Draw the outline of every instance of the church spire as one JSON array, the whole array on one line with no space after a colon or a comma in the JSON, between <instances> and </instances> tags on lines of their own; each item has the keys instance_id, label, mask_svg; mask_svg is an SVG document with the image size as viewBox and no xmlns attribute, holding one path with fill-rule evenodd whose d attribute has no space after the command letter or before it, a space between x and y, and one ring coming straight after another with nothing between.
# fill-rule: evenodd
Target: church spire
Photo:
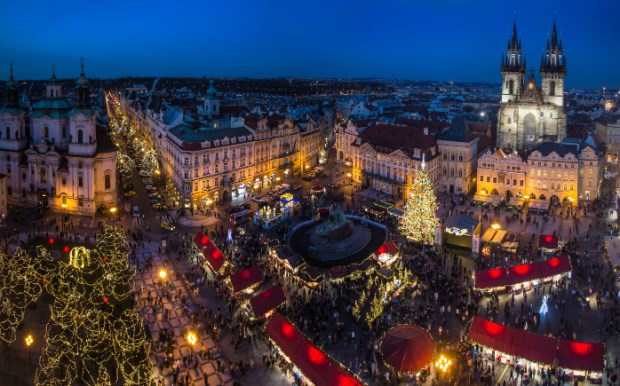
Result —
<instances>
[{"instance_id":1,"label":"church spire","mask_svg":"<svg viewBox=\"0 0 620 386\"><path fill-rule=\"evenodd\" d=\"M14 108L19 107L19 98L18 83L14 79L13 68L13 64L14 63L10 62L10 72L9 81L6 83L8 107Z\"/></svg>"},{"instance_id":2,"label":"church spire","mask_svg":"<svg viewBox=\"0 0 620 386\"><path fill-rule=\"evenodd\" d=\"M517 28L515 19L511 35L508 41L507 49L504 60L502 61L501 70L507 72L522 72L526 69L523 63L524 59L522 52L521 40L519 40Z\"/></svg>"},{"instance_id":3,"label":"church spire","mask_svg":"<svg viewBox=\"0 0 620 386\"><path fill-rule=\"evenodd\" d=\"M558 36L556 21L554 16L554 20L551 35L548 39L546 49L542 59L540 71L543 72L566 72L566 62L563 54L562 43Z\"/></svg>"}]
</instances>

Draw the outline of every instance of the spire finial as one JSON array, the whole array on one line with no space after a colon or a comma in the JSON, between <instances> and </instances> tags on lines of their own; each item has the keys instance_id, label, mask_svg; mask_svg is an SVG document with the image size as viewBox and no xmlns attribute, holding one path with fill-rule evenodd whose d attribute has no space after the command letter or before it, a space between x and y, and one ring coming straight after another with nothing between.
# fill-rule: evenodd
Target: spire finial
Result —
<instances>
[{"instance_id":1,"label":"spire finial","mask_svg":"<svg viewBox=\"0 0 620 386\"><path fill-rule=\"evenodd\" d=\"M84 58L82 57L81 56L80 61L81 69L80 76L83 77L85 76L84 67Z\"/></svg>"},{"instance_id":2,"label":"spire finial","mask_svg":"<svg viewBox=\"0 0 620 386\"><path fill-rule=\"evenodd\" d=\"M14 81L13 70L13 63L11 60L10 65L10 81Z\"/></svg>"},{"instance_id":3,"label":"spire finial","mask_svg":"<svg viewBox=\"0 0 620 386\"><path fill-rule=\"evenodd\" d=\"M421 169L424 170L425 168L425 153L423 153L422 156Z\"/></svg>"}]
</instances>

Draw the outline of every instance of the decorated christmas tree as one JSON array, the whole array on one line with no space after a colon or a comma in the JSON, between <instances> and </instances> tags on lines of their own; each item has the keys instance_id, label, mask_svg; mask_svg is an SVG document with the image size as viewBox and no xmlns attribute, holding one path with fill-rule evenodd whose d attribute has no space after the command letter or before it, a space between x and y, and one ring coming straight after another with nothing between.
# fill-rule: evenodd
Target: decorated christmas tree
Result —
<instances>
[{"instance_id":1,"label":"decorated christmas tree","mask_svg":"<svg viewBox=\"0 0 620 386\"><path fill-rule=\"evenodd\" d=\"M423 158L421 169L417 171L409 193L409 197L405 206L405 210L400 223L400 231L409 240L414 242L428 245L433 244L439 221L435 213L437 206L436 198L433 189L429 176L425 169L425 163Z\"/></svg>"}]
</instances>

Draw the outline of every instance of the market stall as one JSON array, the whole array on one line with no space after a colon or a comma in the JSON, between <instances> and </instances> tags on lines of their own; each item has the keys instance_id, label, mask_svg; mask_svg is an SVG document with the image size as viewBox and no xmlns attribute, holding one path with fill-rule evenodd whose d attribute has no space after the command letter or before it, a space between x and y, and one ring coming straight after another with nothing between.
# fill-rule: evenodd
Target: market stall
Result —
<instances>
[{"instance_id":1,"label":"market stall","mask_svg":"<svg viewBox=\"0 0 620 386\"><path fill-rule=\"evenodd\" d=\"M502 200L503 197L496 195L479 194L475 194L473 198L473 201L486 204L498 205Z\"/></svg>"},{"instance_id":2,"label":"market stall","mask_svg":"<svg viewBox=\"0 0 620 386\"><path fill-rule=\"evenodd\" d=\"M556 281L564 275L572 271L569 256L560 256L547 260L507 267L503 267L483 270L477 270L475 273L475 289L480 290L502 290L508 287L513 287L521 285L526 289L541 282L551 280Z\"/></svg>"},{"instance_id":3,"label":"market stall","mask_svg":"<svg viewBox=\"0 0 620 386\"><path fill-rule=\"evenodd\" d=\"M388 240L375 252L375 256L376 256L379 263L389 265L393 262L400 257L400 252L399 248L395 245L393 241Z\"/></svg>"},{"instance_id":4,"label":"market stall","mask_svg":"<svg viewBox=\"0 0 620 386\"><path fill-rule=\"evenodd\" d=\"M229 264L225 256L217 247L204 233L198 232L194 238L194 243L200 252L204 257L207 265L212 271L219 275L224 275L226 268Z\"/></svg>"},{"instance_id":5,"label":"market stall","mask_svg":"<svg viewBox=\"0 0 620 386\"><path fill-rule=\"evenodd\" d=\"M605 247L606 253L611 263L616 270L620 269L620 237L606 237L605 242Z\"/></svg>"},{"instance_id":6,"label":"market stall","mask_svg":"<svg viewBox=\"0 0 620 386\"><path fill-rule=\"evenodd\" d=\"M236 294L242 292L248 292L254 289L257 285L261 283L264 277L262 272L257 266L253 266L249 268L238 272L230 276L230 280L233 291Z\"/></svg>"},{"instance_id":7,"label":"market stall","mask_svg":"<svg viewBox=\"0 0 620 386\"><path fill-rule=\"evenodd\" d=\"M275 312L266 325L266 332L278 348L285 359L294 364L301 372L306 377L314 384L318 386L353 386L364 384L336 361L329 357L318 348L311 343L298 329L279 313Z\"/></svg>"},{"instance_id":8,"label":"market stall","mask_svg":"<svg viewBox=\"0 0 620 386\"><path fill-rule=\"evenodd\" d=\"M482 346L484 355L490 360L497 361L503 364L513 361L515 364L523 366L527 364L535 368L540 366L547 367L557 366L573 377L588 377L592 379L599 379L604 368L604 355L605 351L603 343L594 343L571 341L529 332L506 326L475 316L468 333L468 339L472 342Z\"/></svg>"},{"instance_id":9,"label":"market stall","mask_svg":"<svg viewBox=\"0 0 620 386\"><path fill-rule=\"evenodd\" d=\"M444 245L466 250L471 250L472 248L473 236L479 225L479 221L472 217L460 214L458 215L454 215L446 219L442 226L443 230L442 239L442 245Z\"/></svg>"},{"instance_id":10,"label":"market stall","mask_svg":"<svg viewBox=\"0 0 620 386\"><path fill-rule=\"evenodd\" d=\"M286 302L286 297L282 289L279 285L274 285L250 299L250 305L253 318L258 318L264 316L281 305Z\"/></svg>"},{"instance_id":11,"label":"market stall","mask_svg":"<svg viewBox=\"0 0 620 386\"><path fill-rule=\"evenodd\" d=\"M538 247L542 253L551 254L556 252L559 248L559 241L558 236L552 235L539 235L538 240Z\"/></svg>"},{"instance_id":12,"label":"market stall","mask_svg":"<svg viewBox=\"0 0 620 386\"><path fill-rule=\"evenodd\" d=\"M296 207L300 205L300 201L294 198L290 192L282 195L280 200L275 203L273 207L268 205L264 206L255 212L253 221L255 225L267 230L272 228L280 224L291 217Z\"/></svg>"}]
</instances>

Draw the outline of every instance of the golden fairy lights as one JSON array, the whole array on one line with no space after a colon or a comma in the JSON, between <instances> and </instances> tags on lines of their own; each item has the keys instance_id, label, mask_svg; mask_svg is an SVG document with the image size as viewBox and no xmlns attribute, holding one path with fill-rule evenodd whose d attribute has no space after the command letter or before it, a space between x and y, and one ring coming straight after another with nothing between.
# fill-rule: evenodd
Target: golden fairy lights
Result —
<instances>
[{"instance_id":1,"label":"golden fairy lights","mask_svg":"<svg viewBox=\"0 0 620 386\"><path fill-rule=\"evenodd\" d=\"M435 363L436 368L440 370L445 374L452 364L452 360L447 358L444 354L441 354L438 358Z\"/></svg>"},{"instance_id":2,"label":"golden fairy lights","mask_svg":"<svg viewBox=\"0 0 620 386\"><path fill-rule=\"evenodd\" d=\"M94 249L76 247L69 252L69 259L53 259L45 248L38 246L35 258L19 248L12 258L0 254L0 297L2 305L0 312L0 339L8 345L15 340L15 330L23 319L25 307L37 300L44 288L54 299L50 306L50 319L45 328L44 343L35 377L35 385L64 385L78 382L87 385L117 384L121 378L124 385L151 385L150 343L147 339L141 319L127 303L134 272L128 264L127 257L129 251L122 228L107 226L97 238L98 244ZM29 347L35 340L30 334L25 341Z\"/></svg>"}]
</instances>

